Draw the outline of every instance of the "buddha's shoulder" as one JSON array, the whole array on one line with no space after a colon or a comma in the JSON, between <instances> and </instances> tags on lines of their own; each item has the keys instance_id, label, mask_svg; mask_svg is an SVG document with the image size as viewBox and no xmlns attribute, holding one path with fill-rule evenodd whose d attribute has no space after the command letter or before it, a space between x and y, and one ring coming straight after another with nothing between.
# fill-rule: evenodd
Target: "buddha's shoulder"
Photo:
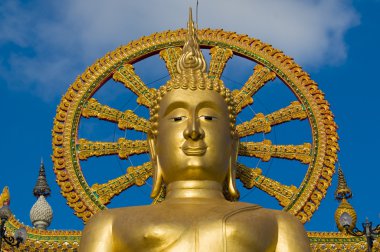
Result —
<instances>
[{"instance_id":1,"label":"buddha's shoulder","mask_svg":"<svg viewBox=\"0 0 380 252\"><path fill-rule=\"evenodd\" d=\"M242 202L232 202L227 213L224 218L225 220L229 222L233 221L252 222L250 221L255 222L259 219L262 219L264 221L270 221L275 222L277 213L276 211L264 208L259 205Z\"/></svg>"},{"instance_id":2,"label":"buddha's shoulder","mask_svg":"<svg viewBox=\"0 0 380 252\"><path fill-rule=\"evenodd\" d=\"M245 221L249 222L250 220L255 222L259 220L265 222L280 223L284 225L290 224L294 223L294 225L298 225L300 223L297 218L290 214L284 211L265 208L258 205L242 202L234 202L232 207L225 218L228 219Z\"/></svg>"},{"instance_id":3,"label":"buddha's shoulder","mask_svg":"<svg viewBox=\"0 0 380 252\"><path fill-rule=\"evenodd\" d=\"M297 228L297 229L301 227L303 228L303 226L299 220L293 215L285 211L262 208L260 211L263 215L269 216L271 218L275 220L278 226L285 226L289 228L293 228L291 227Z\"/></svg>"},{"instance_id":4,"label":"buddha's shoulder","mask_svg":"<svg viewBox=\"0 0 380 252\"><path fill-rule=\"evenodd\" d=\"M95 222L117 222L119 218L125 218L129 216L134 217L141 215L144 215L150 212L151 212L152 205L148 206L137 206L127 207L108 209L99 212L92 217L90 221Z\"/></svg>"}]
</instances>

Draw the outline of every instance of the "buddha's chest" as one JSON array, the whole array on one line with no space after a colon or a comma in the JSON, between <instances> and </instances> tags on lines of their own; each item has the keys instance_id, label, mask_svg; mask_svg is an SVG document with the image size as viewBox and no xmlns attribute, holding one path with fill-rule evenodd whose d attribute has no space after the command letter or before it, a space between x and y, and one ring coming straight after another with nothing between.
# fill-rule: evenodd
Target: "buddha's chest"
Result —
<instances>
[{"instance_id":1,"label":"buddha's chest","mask_svg":"<svg viewBox=\"0 0 380 252\"><path fill-rule=\"evenodd\" d=\"M255 216L253 208L245 211L235 211L228 209L220 209L216 208L206 209L199 208L197 209L173 209L168 209L164 212L158 213L148 216L140 217L132 222L122 224L130 226L122 232L115 232L122 235L117 238L117 242L126 249L122 251L184 251L205 251L209 252L214 251L274 251L274 244L277 238L275 229L267 228L264 222ZM250 215L249 211L253 211Z\"/></svg>"}]
</instances>

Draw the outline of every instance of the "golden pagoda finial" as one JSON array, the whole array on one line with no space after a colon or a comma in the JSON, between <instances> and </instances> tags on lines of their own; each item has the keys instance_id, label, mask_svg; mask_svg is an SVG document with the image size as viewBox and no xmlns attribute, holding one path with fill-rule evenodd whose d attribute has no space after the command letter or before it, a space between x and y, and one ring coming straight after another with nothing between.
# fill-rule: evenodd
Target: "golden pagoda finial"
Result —
<instances>
[{"instance_id":1,"label":"golden pagoda finial","mask_svg":"<svg viewBox=\"0 0 380 252\"><path fill-rule=\"evenodd\" d=\"M351 230L355 227L357 218L356 212L355 210L348 201L347 199L353 198L352 197L352 192L347 185L347 183L340 165L339 164L338 171L338 186L335 192L335 197L340 203L335 213L335 219L337 227L341 232L346 232L345 228L341 224L341 220L343 214L347 214L352 221L348 229Z\"/></svg>"},{"instance_id":2,"label":"golden pagoda finial","mask_svg":"<svg viewBox=\"0 0 380 252\"><path fill-rule=\"evenodd\" d=\"M189 8L189 20L187 25L188 29L187 39L182 50L182 54L179 59L177 63L177 69L180 74L187 69L199 70L202 72L206 72L206 63L203 55L200 49L198 39L196 33L196 31L192 17L192 10L193 9Z\"/></svg>"},{"instance_id":3,"label":"golden pagoda finial","mask_svg":"<svg viewBox=\"0 0 380 252\"><path fill-rule=\"evenodd\" d=\"M338 186L335 192L335 197L337 200L348 199L352 197L352 192L347 185L343 172L340 166L339 165L338 172Z\"/></svg>"},{"instance_id":4,"label":"golden pagoda finial","mask_svg":"<svg viewBox=\"0 0 380 252\"><path fill-rule=\"evenodd\" d=\"M343 214L346 214L346 216L348 215L351 220L351 222L349 225L348 230L352 231L355 226L356 226L357 216L356 212L355 210L347 200L346 198L343 198L336 211L334 215L337 227L341 232L346 232L345 227L342 226L341 221L342 218L348 218L346 217L342 217Z\"/></svg>"}]
</instances>

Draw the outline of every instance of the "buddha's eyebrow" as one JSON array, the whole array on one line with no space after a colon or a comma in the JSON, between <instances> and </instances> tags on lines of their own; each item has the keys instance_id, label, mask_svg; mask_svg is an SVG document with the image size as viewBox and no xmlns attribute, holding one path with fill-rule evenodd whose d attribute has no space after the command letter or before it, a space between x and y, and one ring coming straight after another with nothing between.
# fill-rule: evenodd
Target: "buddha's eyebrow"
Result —
<instances>
[{"instance_id":1,"label":"buddha's eyebrow","mask_svg":"<svg viewBox=\"0 0 380 252\"><path fill-rule=\"evenodd\" d=\"M197 110L198 110L202 108L211 108L217 111L220 110L219 105L212 101L204 101L200 103L197 106Z\"/></svg>"},{"instance_id":2,"label":"buddha's eyebrow","mask_svg":"<svg viewBox=\"0 0 380 252\"><path fill-rule=\"evenodd\" d=\"M163 115L165 116L175 109L180 108L187 108L188 106L188 104L186 102L182 101L175 101L165 108Z\"/></svg>"}]
</instances>

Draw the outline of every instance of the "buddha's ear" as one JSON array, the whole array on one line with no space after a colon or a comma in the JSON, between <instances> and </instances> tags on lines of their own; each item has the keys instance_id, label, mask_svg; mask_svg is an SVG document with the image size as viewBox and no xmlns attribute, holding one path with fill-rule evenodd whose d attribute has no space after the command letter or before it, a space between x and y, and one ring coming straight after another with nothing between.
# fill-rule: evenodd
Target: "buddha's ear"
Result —
<instances>
[{"instance_id":1,"label":"buddha's ear","mask_svg":"<svg viewBox=\"0 0 380 252\"><path fill-rule=\"evenodd\" d=\"M156 198L159 194L161 189L162 181L162 168L161 170L159 159L157 155L156 146L156 136L151 133L148 133L148 142L150 151L149 152L150 155L153 172L153 185L151 194L151 198Z\"/></svg>"},{"instance_id":2,"label":"buddha's ear","mask_svg":"<svg viewBox=\"0 0 380 252\"><path fill-rule=\"evenodd\" d=\"M233 135L232 140L232 155L231 155L233 158L236 166L238 154L239 150L240 140L237 132L236 131Z\"/></svg>"},{"instance_id":3,"label":"buddha's ear","mask_svg":"<svg viewBox=\"0 0 380 252\"><path fill-rule=\"evenodd\" d=\"M228 172L227 177L228 191L230 196L230 200L238 200L240 196L236 186L236 175L237 161L239 146L239 138L237 132L235 132L232 137L232 145L231 154L229 162Z\"/></svg>"},{"instance_id":4,"label":"buddha's ear","mask_svg":"<svg viewBox=\"0 0 380 252\"><path fill-rule=\"evenodd\" d=\"M153 163L156 158L156 136L151 132L150 131L147 135L147 139L149 147L149 152L150 158L152 162Z\"/></svg>"}]
</instances>

